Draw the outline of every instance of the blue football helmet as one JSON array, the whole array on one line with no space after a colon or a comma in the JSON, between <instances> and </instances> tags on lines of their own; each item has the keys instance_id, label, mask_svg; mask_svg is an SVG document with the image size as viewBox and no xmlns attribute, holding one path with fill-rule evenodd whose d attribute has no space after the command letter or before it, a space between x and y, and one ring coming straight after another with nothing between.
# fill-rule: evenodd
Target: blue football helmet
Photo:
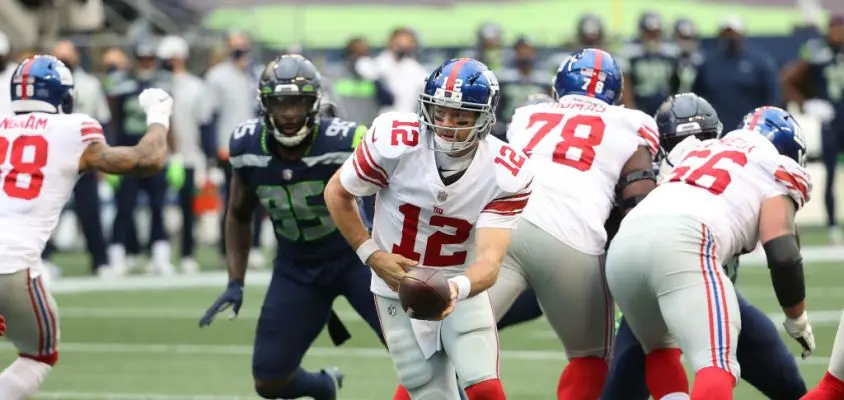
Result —
<instances>
[{"instance_id":1,"label":"blue football helmet","mask_svg":"<svg viewBox=\"0 0 844 400\"><path fill-rule=\"evenodd\" d=\"M801 128L792 115L781 108L768 106L758 108L745 116L737 129L751 130L760 133L772 143L780 154L792 159L802 166L806 165L806 140Z\"/></svg>"},{"instance_id":2,"label":"blue football helmet","mask_svg":"<svg viewBox=\"0 0 844 400\"><path fill-rule=\"evenodd\" d=\"M484 138L491 130L496 121L495 112L500 96L499 84L493 72L484 64L471 58L463 58L449 60L433 71L426 81L424 89L419 97L421 122L431 134L429 144L435 151L452 152L463 150ZM443 126L440 114L443 108L474 112L477 116L471 125L454 127ZM462 140L457 140L457 133L469 129L469 134Z\"/></svg>"},{"instance_id":3,"label":"blue football helmet","mask_svg":"<svg viewBox=\"0 0 844 400\"><path fill-rule=\"evenodd\" d=\"M12 76L10 89L11 99L11 110L18 114L37 112L68 114L73 113L73 97L74 81L71 71L60 61L56 57L48 55L35 55L20 62Z\"/></svg>"},{"instance_id":4,"label":"blue football helmet","mask_svg":"<svg viewBox=\"0 0 844 400\"><path fill-rule=\"evenodd\" d=\"M623 89L623 74L618 64L610 54L602 50L587 48L574 53L564 62L560 66L552 82L555 99L567 95L581 95L595 98L612 105L616 104L621 100Z\"/></svg>"}]
</instances>

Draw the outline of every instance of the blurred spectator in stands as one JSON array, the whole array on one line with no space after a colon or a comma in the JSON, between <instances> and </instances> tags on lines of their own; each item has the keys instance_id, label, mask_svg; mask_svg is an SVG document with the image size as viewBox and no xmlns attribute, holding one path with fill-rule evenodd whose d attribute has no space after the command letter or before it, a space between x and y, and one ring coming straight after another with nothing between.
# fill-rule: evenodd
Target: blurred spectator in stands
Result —
<instances>
[{"instance_id":1,"label":"blurred spectator in stands","mask_svg":"<svg viewBox=\"0 0 844 400\"><path fill-rule=\"evenodd\" d=\"M617 59L624 74L624 95L621 100L626 107L640 110L649 115L654 115L659 107L672 92L671 84L677 63L678 52L677 45L663 38L663 22L661 16L653 12L645 12L640 17L638 25L638 37L632 41L624 44Z\"/></svg>"},{"instance_id":2,"label":"blurred spectator in stands","mask_svg":"<svg viewBox=\"0 0 844 400\"><path fill-rule=\"evenodd\" d=\"M227 58L210 68L205 77L209 98L214 100L212 107L214 117L213 122L205 127L206 142L215 142L218 165L223 168L227 184L231 172L228 164L229 140L235 129L242 123L258 116L258 105L256 99L258 81L262 66L255 63L251 50L251 42L244 32L232 32L227 35L226 40ZM260 250L261 228L264 216L258 207L255 218L255 230L253 234L253 249L249 258L249 267L260 268L266 265L265 257ZM221 215L220 226L221 237L220 246L221 255L225 256L225 241L223 224L227 202L227 192L224 188L223 199L223 215Z\"/></svg>"},{"instance_id":3,"label":"blurred spectator in stands","mask_svg":"<svg viewBox=\"0 0 844 400\"><path fill-rule=\"evenodd\" d=\"M836 15L830 19L826 36L808 41L800 50L799 58L784 69L782 75L783 91L788 101L793 101L800 105L806 114L813 116L822 122L822 156L826 171L825 186L825 203L830 241L835 244L844 244L844 233L839 226L835 213L834 182L838 160L844 150L844 15Z\"/></svg>"},{"instance_id":4,"label":"blurred spectator in stands","mask_svg":"<svg viewBox=\"0 0 844 400\"><path fill-rule=\"evenodd\" d=\"M114 83L122 78L129 69L130 68L128 57L122 49L118 47L111 47L104 52L102 58L102 63L105 77L103 80L103 86L106 92L108 92Z\"/></svg>"},{"instance_id":5,"label":"blurred spectator in stands","mask_svg":"<svg viewBox=\"0 0 844 400\"><path fill-rule=\"evenodd\" d=\"M116 188L115 199L117 209L112 230L112 242L108 250L112 270L108 273L120 275L127 272L133 266L127 255L135 255L140 253L135 217L140 193L145 193L150 214L150 233L149 238L150 258L149 271L163 275L169 275L175 272L170 260L171 249L164 225L163 210L167 186L165 173L161 172L150 176L108 176L108 181ZM138 96L144 89L153 87L171 91L171 75L159 69L155 53L156 47L150 42L142 42L135 47L136 62L133 68L121 79L113 83L108 92L108 99L112 117L110 144L122 146L131 146L137 144L146 131L146 116L138 101Z\"/></svg>"},{"instance_id":6,"label":"blurred spectator in stands","mask_svg":"<svg viewBox=\"0 0 844 400\"><path fill-rule=\"evenodd\" d=\"M748 46L744 36L744 24L738 16L728 16L720 25L717 48L704 54L704 60L700 67L692 88L693 92L709 100L718 113L726 129L733 129L740 123L743 116L757 107L767 105L778 105L780 101L776 68L773 60L768 55Z\"/></svg>"},{"instance_id":7,"label":"blurred spectator in stands","mask_svg":"<svg viewBox=\"0 0 844 400\"><path fill-rule=\"evenodd\" d=\"M389 91L394 95L393 105L382 108L382 112L390 111L415 112L418 107L418 95L423 89L428 72L417 59L418 43L415 34L411 29L404 27L398 27L391 33L387 47L375 60L379 73L383 78Z\"/></svg>"},{"instance_id":8,"label":"blurred spectator in stands","mask_svg":"<svg viewBox=\"0 0 844 400\"><path fill-rule=\"evenodd\" d=\"M699 48L699 34L696 26L693 21L687 18L680 18L675 22L674 29L674 40L679 50L677 64L673 78L671 88L671 93L681 93L690 92L700 66L703 62L703 55Z\"/></svg>"},{"instance_id":9,"label":"blurred spectator in stands","mask_svg":"<svg viewBox=\"0 0 844 400\"><path fill-rule=\"evenodd\" d=\"M346 43L342 61L327 66L324 71L324 75L331 80L336 96L336 102L346 119L368 126L370 125L382 107L391 106L394 100L392 93L388 90L373 59L370 55L370 49L366 40L360 37L353 37Z\"/></svg>"},{"instance_id":10,"label":"blurred spectator in stands","mask_svg":"<svg viewBox=\"0 0 844 400\"><path fill-rule=\"evenodd\" d=\"M537 68L536 49L527 37L519 37L513 47L514 57L509 66L498 73L498 78L501 88L501 97L497 113L497 122L493 133L500 136L506 129L506 124L511 118L516 108L520 107L526 103L530 95L537 93L550 93L550 84L553 76L544 69Z\"/></svg>"},{"instance_id":11,"label":"blurred spectator in stands","mask_svg":"<svg viewBox=\"0 0 844 400\"><path fill-rule=\"evenodd\" d=\"M498 72L505 67L507 62L511 57L504 48L502 36L503 32L500 25L492 22L486 22L481 24L476 32L476 47L468 50L462 53L460 57L469 57L480 61L487 65L493 71Z\"/></svg>"},{"instance_id":12,"label":"blurred spectator in stands","mask_svg":"<svg viewBox=\"0 0 844 400\"><path fill-rule=\"evenodd\" d=\"M205 160L215 155L203 155L200 131L200 127L210 120L213 106L202 79L190 73L187 68L189 49L188 43L180 36L168 36L161 39L156 54L162 69L172 72L172 94L174 101L174 108L171 132L175 140L175 151L168 164L167 177L171 188L178 191L182 213L182 226L180 243L182 272L192 274L200 271L195 257L194 215L193 206L197 174L205 175Z\"/></svg>"},{"instance_id":13,"label":"blurred spectator in stands","mask_svg":"<svg viewBox=\"0 0 844 400\"><path fill-rule=\"evenodd\" d=\"M585 14L579 18L575 33L576 41L572 43L567 43L563 45L562 51L555 53L543 64L542 69L551 74L555 74L562 63L568 59L572 52L585 48L604 48L605 33L604 24L601 18L593 14Z\"/></svg>"},{"instance_id":14,"label":"blurred spectator in stands","mask_svg":"<svg viewBox=\"0 0 844 400\"><path fill-rule=\"evenodd\" d=\"M10 86L11 77L17 64L10 61L11 47L10 42L6 34L0 31L0 115L9 115L13 114L11 109Z\"/></svg>"},{"instance_id":15,"label":"blurred spectator in stands","mask_svg":"<svg viewBox=\"0 0 844 400\"><path fill-rule=\"evenodd\" d=\"M100 199L98 189L99 181L97 175L89 172L81 175L78 180L74 189L73 198L74 211L80 223L88 251L91 257L91 271L96 274L100 268L107 267L108 263L106 252L106 244L102 227ZM74 79L74 111L89 115L106 127L110 121L111 115L101 83L97 78L83 70L80 66L79 55L75 45L70 40L61 40L52 48L52 54L66 65L72 72ZM45 261L45 268L52 274L58 274L58 269L48 261L55 248L49 241L42 255Z\"/></svg>"}]
</instances>

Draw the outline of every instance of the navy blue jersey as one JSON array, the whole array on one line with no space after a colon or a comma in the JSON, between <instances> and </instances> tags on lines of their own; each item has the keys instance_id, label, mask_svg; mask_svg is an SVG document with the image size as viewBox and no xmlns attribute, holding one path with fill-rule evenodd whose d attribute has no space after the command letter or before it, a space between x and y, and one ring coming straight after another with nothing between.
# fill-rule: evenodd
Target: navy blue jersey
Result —
<instances>
[{"instance_id":1,"label":"navy blue jersey","mask_svg":"<svg viewBox=\"0 0 844 400\"><path fill-rule=\"evenodd\" d=\"M677 46L669 42L662 42L656 50L649 49L639 41L631 41L622 47L621 56L618 60L623 72L629 78L633 93L625 93L625 95L632 95L636 104L639 109L649 115L654 115L659 107L672 92L671 84L675 73L679 51Z\"/></svg>"},{"instance_id":2,"label":"navy blue jersey","mask_svg":"<svg viewBox=\"0 0 844 400\"><path fill-rule=\"evenodd\" d=\"M800 50L800 57L810 65L811 84L817 94L817 97L828 100L832 102L839 116L844 112L844 51L833 49L822 39L814 39L807 42Z\"/></svg>"},{"instance_id":3,"label":"navy blue jersey","mask_svg":"<svg viewBox=\"0 0 844 400\"><path fill-rule=\"evenodd\" d=\"M320 266L329 263L342 253L353 251L337 229L325 205L323 194L327 182L349 156L366 132L366 128L353 122L336 119L321 119L314 128L310 147L299 161L286 161L277 156L273 150L276 143L259 118L240 124L230 138L230 162L233 170L256 195L270 217L278 243L278 256L293 264L305 266Z\"/></svg>"},{"instance_id":4,"label":"navy blue jersey","mask_svg":"<svg viewBox=\"0 0 844 400\"><path fill-rule=\"evenodd\" d=\"M111 125L113 136L110 141L112 145L129 146L134 146L147 131L146 115L138 100L138 96L146 88L160 88L169 92L171 79L169 73L157 72L153 79L147 80L141 80L132 75L120 74L114 76L107 93L112 116Z\"/></svg>"}]
</instances>

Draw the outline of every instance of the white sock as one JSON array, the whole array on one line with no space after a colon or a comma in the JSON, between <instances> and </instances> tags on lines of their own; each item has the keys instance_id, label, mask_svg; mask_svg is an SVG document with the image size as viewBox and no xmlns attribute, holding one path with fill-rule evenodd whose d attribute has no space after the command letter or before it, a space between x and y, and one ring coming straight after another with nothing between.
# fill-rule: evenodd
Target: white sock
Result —
<instances>
[{"instance_id":1,"label":"white sock","mask_svg":"<svg viewBox=\"0 0 844 400\"><path fill-rule=\"evenodd\" d=\"M107 249L109 261L110 265L118 269L123 269L127 268L127 257L125 247L119 244L111 244Z\"/></svg>"},{"instance_id":2,"label":"white sock","mask_svg":"<svg viewBox=\"0 0 844 400\"><path fill-rule=\"evenodd\" d=\"M670 393L662 397L658 400L687 400L691 398L688 394L680 392L676 392L674 393Z\"/></svg>"},{"instance_id":3,"label":"white sock","mask_svg":"<svg viewBox=\"0 0 844 400\"><path fill-rule=\"evenodd\" d=\"M25 400L34 396L38 389L52 369L52 366L28 358L20 357L8 367L0 374L0 391L4 400Z\"/></svg>"},{"instance_id":4,"label":"white sock","mask_svg":"<svg viewBox=\"0 0 844 400\"><path fill-rule=\"evenodd\" d=\"M171 264L171 250L169 242L165 241L156 241L152 243L151 250L151 254L154 265L161 267L168 266Z\"/></svg>"}]
</instances>

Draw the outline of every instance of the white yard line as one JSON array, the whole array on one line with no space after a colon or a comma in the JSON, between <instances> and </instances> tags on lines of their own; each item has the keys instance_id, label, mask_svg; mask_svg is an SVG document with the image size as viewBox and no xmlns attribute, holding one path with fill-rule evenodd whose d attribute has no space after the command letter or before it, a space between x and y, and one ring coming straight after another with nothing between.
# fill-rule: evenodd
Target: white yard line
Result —
<instances>
[{"instance_id":1,"label":"white yard line","mask_svg":"<svg viewBox=\"0 0 844 400\"><path fill-rule=\"evenodd\" d=\"M37 393L36 399L91 400L253 400L259 397L235 396L205 395L182 395L160 394L122 393L94 392L49 391Z\"/></svg>"},{"instance_id":2,"label":"white yard line","mask_svg":"<svg viewBox=\"0 0 844 400\"><path fill-rule=\"evenodd\" d=\"M61 343L59 347L61 352L70 353L103 354L157 354L200 355L251 355L253 347L244 345L205 345L183 344L140 344L118 343ZM306 356L313 357L364 359L380 359L387 360L389 356L384 348L345 347L311 347ZM500 355L503 360L531 361L545 361L557 363L565 359L562 351L502 350ZM827 365L830 357L817 357L813 356L806 360L798 360L799 364L816 365ZM11 344L2 342L0 349L11 349Z\"/></svg>"}]
</instances>

